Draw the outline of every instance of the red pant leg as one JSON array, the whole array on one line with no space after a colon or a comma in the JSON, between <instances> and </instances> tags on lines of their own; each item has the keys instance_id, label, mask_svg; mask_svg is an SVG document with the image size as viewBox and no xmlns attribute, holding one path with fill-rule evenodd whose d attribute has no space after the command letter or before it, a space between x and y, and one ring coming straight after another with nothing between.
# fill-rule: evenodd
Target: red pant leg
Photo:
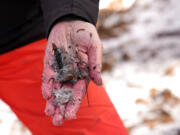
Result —
<instances>
[{"instance_id":1,"label":"red pant leg","mask_svg":"<svg viewBox=\"0 0 180 135\"><path fill-rule=\"evenodd\" d=\"M43 67L43 63L44 49L46 45L46 40L41 40L7 53L0 56L0 96L11 108L15 112L18 117L31 131L35 135L102 135L127 135L128 133L124 127L122 122L109 99L103 87L99 87L91 82L88 88L88 92L90 104L90 107L88 104L87 97L84 98L80 108L77 114L77 119L75 120L66 121L62 126L58 127L53 126L50 117L45 116L44 111L45 105L45 101L42 97L41 92L41 76Z\"/></svg>"}]
</instances>

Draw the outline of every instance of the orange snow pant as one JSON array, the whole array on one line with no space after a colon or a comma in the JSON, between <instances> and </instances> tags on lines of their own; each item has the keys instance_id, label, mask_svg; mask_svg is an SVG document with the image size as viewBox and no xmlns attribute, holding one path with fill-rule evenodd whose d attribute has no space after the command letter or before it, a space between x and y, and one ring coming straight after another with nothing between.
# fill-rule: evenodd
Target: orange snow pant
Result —
<instances>
[{"instance_id":1,"label":"orange snow pant","mask_svg":"<svg viewBox=\"0 0 180 135\"><path fill-rule=\"evenodd\" d=\"M86 95L83 100L80 108L77 114L77 119L73 120L66 121L62 126L57 127L52 125L51 118L45 115L44 111L46 102L43 98L41 92L41 77L43 66L43 60L45 47L47 42L44 38L43 40L37 41L7 53L0 55L0 97L4 102L8 104L15 113L20 120L29 128L33 135L126 135L128 134L123 124L110 100L105 91L103 87L96 86L94 83L90 82L88 89L88 93L90 105L89 106Z\"/></svg>"}]
</instances>

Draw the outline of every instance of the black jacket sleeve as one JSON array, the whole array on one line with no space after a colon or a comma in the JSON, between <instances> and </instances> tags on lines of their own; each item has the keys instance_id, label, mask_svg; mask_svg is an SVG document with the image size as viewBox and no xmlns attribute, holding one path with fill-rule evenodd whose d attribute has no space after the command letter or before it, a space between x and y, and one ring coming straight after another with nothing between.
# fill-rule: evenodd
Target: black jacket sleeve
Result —
<instances>
[{"instance_id":1,"label":"black jacket sleeve","mask_svg":"<svg viewBox=\"0 0 180 135\"><path fill-rule=\"evenodd\" d=\"M79 19L84 20L93 24L96 25L99 9L99 0L41 0L41 5L43 13L46 36L48 36L48 32L49 33L52 26L58 21L66 19L68 20L72 18L73 19Z\"/></svg>"}]
</instances>

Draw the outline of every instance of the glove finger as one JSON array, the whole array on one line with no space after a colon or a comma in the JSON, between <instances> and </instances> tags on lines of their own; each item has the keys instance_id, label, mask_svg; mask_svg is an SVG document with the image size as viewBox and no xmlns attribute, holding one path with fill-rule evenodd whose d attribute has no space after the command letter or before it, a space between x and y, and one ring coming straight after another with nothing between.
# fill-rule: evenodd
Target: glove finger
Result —
<instances>
[{"instance_id":1,"label":"glove finger","mask_svg":"<svg viewBox=\"0 0 180 135\"><path fill-rule=\"evenodd\" d=\"M54 71L53 70L49 68L45 68L43 75L42 84L42 94L45 99L49 99L51 97L52 93L53 85L54 81L53 76L54 78Z\"/></svg>"},{"instance_id":2,"label":"glove finger","mask_svg":"<svg viewBox=\"0 0 180 135\"><path fill-rule=\"evenodd\" d=\"M57 107L55 111L55 113L52 120L53 124L53 125L58 126L62 125L64 121L63 115L61 115L61 107Z\"/></svg>"},{"instance_id":3,"label":"glove finger","mask_svg":"<svg viewBox=\"0 0 180 135\"><path fill-rule=\"evenodd\" d=\"M73 93L72 100L69 102L68 103L66 107L65 114L65 119L69 120L77 118L76 117L76 113L78 110L80 106L82 100L85 93L87 84L87 80L83 79L85 80L79 80L73 87L74 91Z\"/></svg>"},{"instance_id":4,"label":"glove finger","mask_svg":"<svg viewBox=\"0 0 180 135\"><path fill-rule=\"evenodd\" d=\"M88 50L88 60L90 72L91 79L98 85L102 85L101 71L102 65L102 53L103 47L102 49L102 44L97 34L98 33L94 33L94 35L92 35L92 37L91 44Z\"/></svg>"},{"instance_id":5,"label":"glove finger","mask_svg":"<svg viewBox=\"0 0 180 135\"><path fill-rule=\"evenodd\" d=\"M88 57L86 53L79 51L78 54L82 62L88 64Z\"/></svg>"},{"instance_id":6,"label":"glove finger","mask_svg":"<svg viewBox=\"0 0 180 135\"><path fill-rule=\"evenodd\" d=\"M54 105L54 97L51 97L46 103L45 114L48 116L53 116L55 112L56 107Z\"/></svg>"}]
</instances>

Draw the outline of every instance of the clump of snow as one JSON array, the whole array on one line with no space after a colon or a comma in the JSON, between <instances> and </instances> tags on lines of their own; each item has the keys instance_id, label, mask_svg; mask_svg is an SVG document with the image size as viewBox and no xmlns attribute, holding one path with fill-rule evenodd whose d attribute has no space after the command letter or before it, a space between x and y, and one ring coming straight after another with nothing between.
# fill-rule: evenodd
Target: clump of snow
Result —
<instances>
[{"instance_id":1,"label":"clump of snow","mask_svg":"<svg viewBox=\"0 0 180 135\"><path fill-rule=\"evenodd\" d=\"M57 89L59 90L55 89L53 91L53 95L55 96L55 100L54 103L56 106L60 106L64 104L69 102L69 101L72 97L73 89L65 88L60 88L62 89Z\"/></svg>"},{"instance_id":2,"label":"clump of snow","mask_svg":"<svg viewBox=\"0 0 180 135\"><path fill-rule=\"evenodd\" d=\"M31 133L18 119L15 114L11 111L10 107L1 100L0 101L0 133L4 135L31 135Z\"/></svg>"}]
</instances>

